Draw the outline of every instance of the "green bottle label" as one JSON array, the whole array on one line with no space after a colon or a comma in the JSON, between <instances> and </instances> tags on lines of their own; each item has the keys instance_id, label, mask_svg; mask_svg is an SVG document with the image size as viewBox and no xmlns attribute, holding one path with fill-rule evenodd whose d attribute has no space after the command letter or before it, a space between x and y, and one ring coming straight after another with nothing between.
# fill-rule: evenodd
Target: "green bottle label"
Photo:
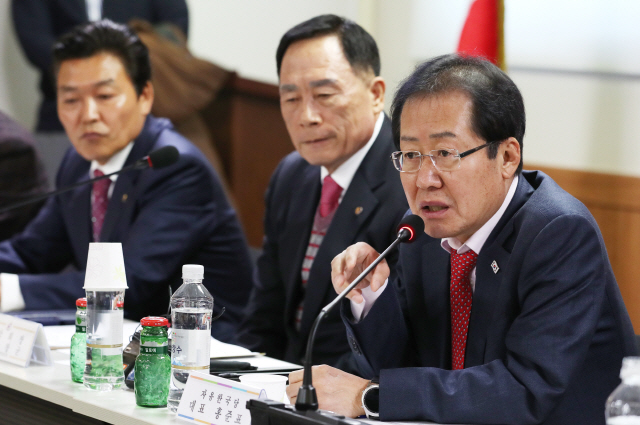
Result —
<instances>
[{"instance_id":1,"label":"green bottle label","mask_svg":"<svg viewBox=\"0 0 640 425\"><path fill-rule=\"evenodd\" d=\"M86 315L82 315L78 314L76 316L76 332L79 333L86 333Z\"/></svg>"},{"instance_id":2,"label":"green bottle label","mask_svg":"<svg viewBox=\"0 0 640 425\"><path fill-rule=\"evenodd\" d=\"M168 346L167 342L159 345L156 343L146 343L142 345L140 350L140 354L147 354L168 355Z\"/></svg>"}]
</instances>

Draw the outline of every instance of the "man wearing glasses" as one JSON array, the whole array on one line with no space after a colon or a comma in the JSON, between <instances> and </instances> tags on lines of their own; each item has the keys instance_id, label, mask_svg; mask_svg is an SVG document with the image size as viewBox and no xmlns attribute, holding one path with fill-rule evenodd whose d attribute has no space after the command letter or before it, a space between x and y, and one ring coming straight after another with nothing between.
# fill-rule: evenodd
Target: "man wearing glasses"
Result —
<instances>
[{"instance_id":1,"label":"man wearing glasses","mask_svg":"<svg viewBox=\"0 0 640 425\"><path fill-rule=\"evenodd\" d=\"M390 268L382 261L363 286L351 292L341 309L360 374L370 381L323 366L313 370L320 407L350 416L365 414L387 420L427 420L443 423L534 424L604 424L604 401L617 385L622 357L636 354L632 327L617 286L598 226L586 208L541 172L522 171L522 143L525 127L524 105L520 92L508 76L487 61L454 55L435 58L419 66L398 90L392 108L394 140L398 150L391 158L398 171L412 212L423 218L426 232L411 245L401 246L395 282L386 283ZM333 287L339 292L379 255L367 244L356 244L335 258L332 264ZM288 396L295 401L301 373L291 374ZM364 303L371 310L361 315L353 306Z\"/></svg>"}]
</instances>

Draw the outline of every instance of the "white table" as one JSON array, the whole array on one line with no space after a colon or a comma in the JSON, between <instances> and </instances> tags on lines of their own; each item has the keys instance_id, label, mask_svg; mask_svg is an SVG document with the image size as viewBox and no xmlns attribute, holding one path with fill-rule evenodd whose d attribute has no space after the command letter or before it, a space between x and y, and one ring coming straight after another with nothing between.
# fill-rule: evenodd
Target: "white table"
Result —
<instances>
[{"instance_id":1,"label":"white table","mask_svg":"<svg viewBox=\"0 0 640 425\"><path fill-rule=\"evenodd\" d=\"M34 365L24 368L0 361L0 385L54 404L64 409L54 409L53 414L61 416L49 423L66 423L61 420L66 413L71 419L79 414L89 418L77 417L77 423L100 423L89 419L93 418L113 425L172 424L184 423L176 419L175 415L166 408L144 408L136 405L134 392L128 388L106 392L100 392L87 389L81 384L72 382L70 376L68 352L52 350L53 366ZM37 402L26 396L21 400L21 394L12 394L10 402L15 411L24 410L25 417L21 420L16 412L15 423L43 423L41 418L30 419L30 415L37 416ZM292 364L264 357L237 359L244 361L256 361L263 365L275 367L286 367ZM0 407L0 423L7 423L3 419L4 409ZM45 414L47 405L39 409ZM0 397L7 403L6 397ZM23 406L14 406L22 402Z\"/></svg>"},{"instance_id":2,"label":"white table","mask_svg":"<svg viewBox=\"0 0 640 425\"><path fill-rule=\"evenodd\" d=\"M70 376L68 351L52 350L53 366L34 365L24 368L0 361L0 423L5 424L87 424L96 425L105 423L117 425L148 425L185 424L166 408L144 408L136 405L134 391L127 388L108 392L100 392L87 389L81 384L72 382ZM243 361L248 361L261 367L286 368L292 364L262 356L237 359Z\"/></svg>"}]
</instances>

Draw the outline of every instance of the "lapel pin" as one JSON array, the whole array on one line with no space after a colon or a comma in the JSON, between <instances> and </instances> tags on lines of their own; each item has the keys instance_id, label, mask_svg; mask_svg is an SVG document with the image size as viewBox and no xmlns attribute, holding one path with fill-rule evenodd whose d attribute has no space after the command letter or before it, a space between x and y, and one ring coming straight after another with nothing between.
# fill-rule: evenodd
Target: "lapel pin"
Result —
<instances>
[{"instance_id":1,"label":"lapel pin","mask_svg":"<svg viewBox=\"0 0 640 425\"><path fill-rule=\"evenodd\" d=\"M491 266L493 270L494 274L495 274L499 271L499 267L496 261L494 260L491 264Z\"/></svg>"},{"instance_id":2,"label":"lapel pin","mask_svg":"<svg viewBox=\"0 0 640 425\"><path fill-rule=\"evenodd\" d=\"M121 199L123 204L125 202L126 202L128 198L128 194L124 193L126 194L123 194Z\"/></svg>"},{"instance_id":3,"label":"lapel pin","mask_svg":"<svg viewBox=\"0 0 640 425\"><path fill-rule=\"evenodd\" d=\"M363 207L359 206L357 207L356 207L354 212L355 212L356 215L360 215L362 213L363 209Z\"/></svg>"}]
</instances>

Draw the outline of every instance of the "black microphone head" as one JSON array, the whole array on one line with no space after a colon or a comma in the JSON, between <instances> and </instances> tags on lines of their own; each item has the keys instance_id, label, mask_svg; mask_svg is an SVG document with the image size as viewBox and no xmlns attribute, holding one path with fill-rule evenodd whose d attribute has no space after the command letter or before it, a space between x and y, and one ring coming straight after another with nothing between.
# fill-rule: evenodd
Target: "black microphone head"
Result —
<instances>
[{"instance_id":1,"label":"black microphone head","mask_svg":"<svg viewBox=\"0 0 640 425\"><path fill-rule=\"evenodd\" d=\"M166 146L154 151L149 154L147 160L150 166L155 169L159 169L173 164L177 162L180 155L177 149L173 146Z\"/></svg>"},{"instance_id":2,"label":"black microphone head","mask_svg":"<svg viewBox=\"0 0 640 425\"><path fill-rule=\"evenodd\" d=\"M402 219L398 226L398 238L400 238L402 242L409 243L413 242L424 230L424 222L420 216L412 214L407 216Z\"/></svg>"}]
</instances>

